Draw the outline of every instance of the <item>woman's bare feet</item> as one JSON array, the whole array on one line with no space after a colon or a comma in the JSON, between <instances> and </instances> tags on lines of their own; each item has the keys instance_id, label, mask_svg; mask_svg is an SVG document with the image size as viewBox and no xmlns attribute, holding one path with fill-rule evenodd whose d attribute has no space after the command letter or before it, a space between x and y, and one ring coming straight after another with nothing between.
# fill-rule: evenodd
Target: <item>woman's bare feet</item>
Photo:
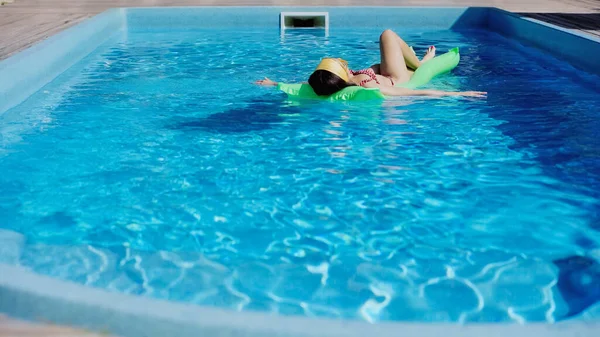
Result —
<instances>
[{"instance_id":1,"label":"woman's bare feet","mask_svg":"<svg viewBox=\"0 0 600 337\"><path fill-rule=\"evenodd\" d=\"M436 51L436 50L435 46L430 46L428 49L428 50L424 56L421 61L421 63L424 63L430 60L435 57Z\"/></svg>"}]
</instances>

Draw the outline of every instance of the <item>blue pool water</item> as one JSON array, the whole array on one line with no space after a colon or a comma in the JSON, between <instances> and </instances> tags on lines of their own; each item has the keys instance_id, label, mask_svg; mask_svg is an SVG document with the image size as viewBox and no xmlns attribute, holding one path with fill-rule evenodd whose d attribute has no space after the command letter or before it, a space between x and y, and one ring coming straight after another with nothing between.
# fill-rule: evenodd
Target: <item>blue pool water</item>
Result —
<instances>
[{"instance_id":1,"label":"blue pool water","mask_svg":"<svg viewBox=\"0 0 600 337\"><path fill-rule=\"evenodd\" d=\"M600 211L600 152L598 110L600 95L587 88L599 78L581 73L551 57L488 32L412 31L397 29L420 54L432 43L442 52L458 45L463 61L453 74L439 78L431 85L446 90L488 90L487 100L397 98L381 103L292 102L272 88L256 87L252 82L265 76L288 82L304 81L322 56L342 56L356 69L378 61L378 30L332 30L330 37L308 32L280 35L278 31L257 29L240 33L235 30L128 33L114 38L22 104L0 116L0 228L20 233L27 239L17 262L39 273L115 291L191 303L243 310L376 321L529 322L600 316Z\"/></svg>"}]
</instances>

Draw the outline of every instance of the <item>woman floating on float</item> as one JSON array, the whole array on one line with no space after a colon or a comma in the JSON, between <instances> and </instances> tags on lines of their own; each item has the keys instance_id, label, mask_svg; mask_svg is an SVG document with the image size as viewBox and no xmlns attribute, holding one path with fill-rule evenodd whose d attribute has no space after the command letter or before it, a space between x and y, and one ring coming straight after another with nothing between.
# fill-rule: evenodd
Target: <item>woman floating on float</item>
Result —
<instances>
[{"instance_id":1,"label":"woman floating on float","mask_svg":"<svg viewBox=\"0 0 600 337\"><path fill-rule=\"evenodd\" d=\"M450 96L483 97L487 94L479 91L451 92L432 90L415 90L419 87L429 82L434 76L451 71L458 65L460 58L459 49L455 48L440 56L435 57L435 47L430 47L422 60L418 59L411 47L394 32L386 29L380 36L380 46L381 62L369 68L357 71L350 70L345 60L338 58L324 58L310 76L307 84L288 84L275 82L267 78L257 81L258 85L276 86L290 96L300 98L316 98L332 100L359 100L382 99L386 96L428 96L435 97Z\"/></svg>"}]
</instances>

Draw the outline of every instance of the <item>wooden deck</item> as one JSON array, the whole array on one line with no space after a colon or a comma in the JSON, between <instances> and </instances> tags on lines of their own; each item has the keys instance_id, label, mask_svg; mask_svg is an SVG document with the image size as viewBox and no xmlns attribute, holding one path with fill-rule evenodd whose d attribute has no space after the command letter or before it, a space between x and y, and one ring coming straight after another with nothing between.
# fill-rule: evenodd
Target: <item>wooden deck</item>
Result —
<instances>
[{"instance_id":1,"label":"wooden deck","mask_svg":"<svg viewBox=\"0 0 600 337\"><path fill-rule=\"evenodd\" d=\"M361 6L482 6L481 0L366 0L305 0L0 0L10 2L0 7L0 59L3 59L89 17L113 7L181 6L189 6L284 5L295 5L316 6L320 5ZM585 33L600 36L600 0L488 0L484 5L497 7L529 16L564 27L581 31Z\"/></svg>"}]
</instances>

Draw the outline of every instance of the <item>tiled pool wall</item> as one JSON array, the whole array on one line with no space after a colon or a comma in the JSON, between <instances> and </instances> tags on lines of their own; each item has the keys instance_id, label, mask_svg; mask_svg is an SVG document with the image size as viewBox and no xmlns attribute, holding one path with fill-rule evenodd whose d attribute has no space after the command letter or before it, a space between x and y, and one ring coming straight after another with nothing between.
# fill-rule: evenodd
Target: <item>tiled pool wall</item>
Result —
<instances>
[{"instance_id":1,"label":"tiled pool wall","mask_svg":"<svg viewBox=\"0 0 600 337\"><path fill-rule=\"evenodd\" d=\"M235 312L107 292L38 275L15 265L25 239L20 234L0 230L0 312L24 319L42 320L115 333L124 336L303 336L438 336L442 335L471 336L596 336L600 328L600 321L581 319L554 324L502 325L478 324L463 326L444 324L400 323L384 323L373 325L363 322L336 321L301 317L284 317L261 313ZM130 31L234 27L242 29L256 27L272 27L279 30L279 13L283 11L329 11L331 27L397 27L439 29L489 29L524 43L538 47L584 71L600 75L600 58L589 56L600 54L600 40L513 15L500 10L487 8L422 8L378 7L368 8L335 7L331 8L273 7L252 8L232 7L200 7L196 8L146 8L112 9L52 37L26 50L0 62L0 114L18 104L87 55L115 34L125 34Z\"/></svg>"}]
</instances>

